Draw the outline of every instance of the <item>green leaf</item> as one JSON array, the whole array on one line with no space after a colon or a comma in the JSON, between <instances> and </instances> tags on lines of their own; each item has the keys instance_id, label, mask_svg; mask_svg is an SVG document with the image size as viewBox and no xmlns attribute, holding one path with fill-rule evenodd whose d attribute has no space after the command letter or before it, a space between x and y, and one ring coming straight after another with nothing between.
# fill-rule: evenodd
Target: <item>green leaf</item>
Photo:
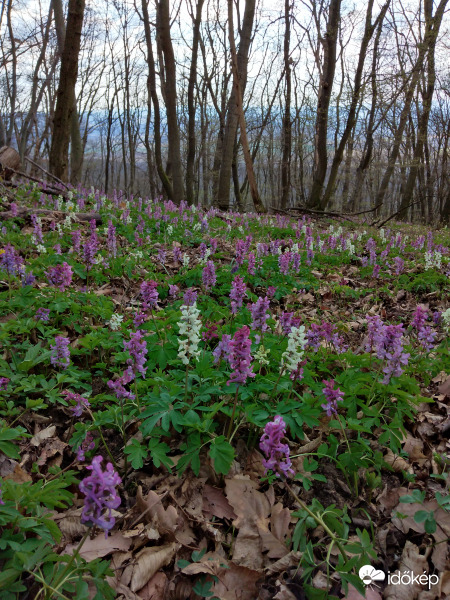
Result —
<instances>
[{"instance_id":1,"label":"green leaf","mask_svg":"<svg viewBox=\"0 0 450 600\"><path fill-rule=\"evenodd\" d=\"M213 459L215 471L219 474L225 475L229 472L232 463L234 459L235 453L233 448L224 436L219 436L212 441L209 452L212 459Z\"/></svg>"},{"instance_id":2,"label":"green leaf","mask_svg":"<svg viewBox=\"0 0 450 600\"><path fill-rule=\"evenodd\" d=\"M148 455L147 449L137 440L133 439L130 444L126 446L124 451L130 458L133 469L141 469Z\"/></svg>"}]
</instances>

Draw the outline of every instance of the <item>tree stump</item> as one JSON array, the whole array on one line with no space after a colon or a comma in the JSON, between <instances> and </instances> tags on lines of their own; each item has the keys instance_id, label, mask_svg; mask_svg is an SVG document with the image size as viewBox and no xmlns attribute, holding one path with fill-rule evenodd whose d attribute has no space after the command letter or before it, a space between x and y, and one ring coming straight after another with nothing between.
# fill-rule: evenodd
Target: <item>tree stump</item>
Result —
<instances>
[{"instance_id":1,"label":"tree stump","mask_svg":"<svg viewBox=\"0 0 450 600\"><path fill-rule=\"evenodd\" d=\"M0 178L7 180L11 180L14 174L14 172L20 169L21 165L20 157L18 153L14 148L6 146L0 147Z\"/></svg>"}]
</instances>

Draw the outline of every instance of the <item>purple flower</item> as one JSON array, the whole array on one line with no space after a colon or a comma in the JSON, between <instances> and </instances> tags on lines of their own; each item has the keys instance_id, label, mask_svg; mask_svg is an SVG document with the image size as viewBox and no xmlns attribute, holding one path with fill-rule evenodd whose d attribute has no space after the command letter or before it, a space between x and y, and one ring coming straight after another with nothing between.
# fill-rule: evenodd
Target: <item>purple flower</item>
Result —
<instances>
[{"instance_id":1,"label":"purple flower","mask_svg":"<svg viewBox=\"0 0 450 600\"><path fill-rule=\"evenodd\" d=\"M127 359L127 363L129 366L128 370L131 370L135 377L138 371L140 373L145 377L147 368L144 365L146 361L146 356L148 352L146 342L143 338L145 333L141 330L130 334L130 341L126 342L124 340L124 349L130 352L131 358Z\"/></svg>"},{"instance_id":2,"label":"purple flower","mask_svg":"<svg viewBox=\"0 0 450 600\"><path fill-rule=\"evenodd\" d=\"M244 326L236 332L230 343L230 348L229 361L230 365L233 370L227 383L227 385L233 382L240 384L245 384L248 377L256 377L252 370L251 361L251 349L250 330L248 326Z\"/></svg>"},{"instance_id":3,"label":"purple flower","mask_svg":"<svg viewBox=\"0 0 450 600\"><path fill-rule=\"evenodd\" d=\"M56 255L62 255L61 244L57 243L53 248L54 251Z\"/></svg>"},{"instance_id":4,"label":"purple flower","mask_svg":"<svg viewBox=\"0 0 450 600\"><path fill-rule=\"evenodd\" d=\"M34 214L32 214L31 217L31 221L33 225L34 229L33 234L33 243L38 244L43 244L44 240L43 239L43 235L41 223L40 219Z\"/></svg>"},{"instance_id":5,"label":"purple flower","mask_svg":"<svg viewBox=\"0 0 450 600\"><path fill-rule=\"evenodd\" d=\"M84 440L80 446L77 451L77 459L80 463L85 460L85 453L94 449L95 447L95 443L92 434L89 430L86 435Z\"/></svg>"},{"instance_id":6,"label":"purple flower","mask_svg":"<svg viewBox=\"0 0 450 600\"><path fill-rule=\"evenodd\" d=\"M289 268L291 260L291 253L289 252L285 252L279 256L278 262L279 266L279 269L282 274L287 275L289 271Z\"/></svg>"},{"instance_id":7,"label":"purple flower","mask_svg":"<svg viewBox=\"0 0 450 600\"><path fill-rule=\"evenodd\" d=\"M232 288L230 293L231 305L231 310L232 314L236 314L242 306L244 297L246 296L246 286L242 276L236 275L232 282Z\"/></svg>"},{"instance_id":8,"label":"purple flower","mask_svg":"<svg viewBox=\"0 0 450 600\"><path fill-rule=\"evenodd\" d=\"M377 264L375 264L373 268L372 277L374 278L378 278L380 272L381 266Z\"/></svg>"},{"instance_id":9,"label":"purple flower","mask_svg":"<svg viewBox=\"0 0 450 600\"><path fill-rule=\"evenodd\" d=\"M401 257L397 256L393 259L395 266L395 273L396 275L400 275L403 272L404 268L404 261Z\"/></svg>"},{"instance_id":10,"label":"purple flower","mask_svg":"<svg viewBox=\"0 0 450 600\"><path fill-rule=\"evenodd\" d=\"M197 292L192 288L188 288L185 292L183 296L183 304L186 306L192 306L197 300Z\"/></svg>"},{"instance_id":11,"label":"purple flower","mask_svg":"<svg viewBox=\"0 0 450 600\"><path fill-rule=\"evenodd\" d=\"M80 491L85 494L84 505L82 512L81 521L90 525L88 526L96 525L105 531L105 537L107 537L107 532L112 529L115 523L115 519L112 515L112 510L118 508L121 502L120 496L118 494L116 488L121 483L121 479L114 469L111 463L107 463L105 471L102 471L101 464L104 459L100 456L95 456L92 461L92 465L86 468L93 473L80 482L79 487Z\"/></svg>"},{"instance_id":12,"label":"purple flower","mask_svg":"<svg viewBox=\"0 0 450 600\"><path fill-rule=\"evenodd\" d=\"M385 327L383 343L377 348L377 357L386 360L386 364L383 370L385 376L382 382L384 384L388 384L392 376L399 377L403 372L402 365L407 365L410 354L403 352L403 346L404 342L403 333L403 324L391 325Z\"/></svg>"},{"instance_id":13,"label":"purple flower","mask_svg":"<svg viewBox=\"0 0 450 600\"><path fill-rule=\"evenodd\" d=\"M116 258L117 254L117 245L116 228L113 224L111 220L108 221L107 240L108 252L110 257Z\"/></svg>"},{"instance_id":14,"label":"purple flower","mask_svg":"<svg viewBox=\"0 0 450 600\"><path fill-rule=\"evenodd\" d=\"M84 410L90 407L89 401L78 393L74 393L66 390L61 393L67 398L65 399L69 401L73 401L77 404L75 406L70 408L70 409L76 417L81 417Z\"/></svg>"},{"instance_id":15,"label":"purple flower","mask_svg":"<svg viewBox=\"0 0 450 600\"><path fill-rule=\"evenodd\" d=\"M344 393L338 388L334 389L335 384L334 380L323 380L323 384L325 384L325 388L323 389L323 393L325 397L327 402L321 405L326 412L329 417L337 414L337 402L343 400Z\"/></svg>"},{"instance_id":16,"label":"purple flower","mask_svg":"<svg viewBox=\"0 0 450 600\"><path fill-rule=\"evenodd\" d=\"M73 252L75 252L79 254L81 249L81 230L75 230L70 233L70 234L72 238L73 250Z\"/></svg>"},{"instance_id":17,"label":"purple flower","mask_svg":"<svg viewBox=\"0 0 450 600\"><path fill-rule=\"evenodd\" d=\"M267 297L271 299L274 297L277 288L274 286L269 286L267 289Z\"/></svg>"},{"instance_id":18,"label":"purple flower","mask_svg":"<svg viewBox=\"0 0 450 600\"><path fill-rule=\"evenodd\" d=\"M23 266L24 262L19 254L12 245L8 243L4 248L4 251L0 255L0 267L7 272L8 275L11 276L19 275L23 270Z\"/></svg>"},{"instance_id":19,"label":"purple flower","mask_svg":"<svg viewBox=\"0 0 450 600\"><path fill-rule=\"evenodd\" d=\"M157 282L153 280L148 281L144 281L141 285L140 290L141 295L143 299L143 306L144 310L152 309L156 307L158 299Z\"/></svg>"},{"instance_id":20,"label":"purple flower","mask_svg":"<svg viewBox=\"0 0 450 600\"><path fill-rule=\"evenodd\" d=\"M215 365L224 357L228 362L231 351L231 336L228 334L223 334L222 338L216 347L213 352L214 360Z\"/></svg>"},{"instance_id":21,"label":"purple flower","mask_svg":"<svg viewBox=\"0 0 450 600\"><path fill-rule=\"evenodd\" d=\"M440 311L435 311L433 314L433 321L435 325L439 325L441 323L442 319L442 312Z\"/></svg>"},{"instance_id":22,"label":"purple flower","mask_svg":"<svg viewBox=\"0 0 450 600\"><path fill-rule=\"evenodd\" d=\"M431 329L431 327L425 324L428 317L428 310L420 305L418 305L414 311L413 318L411 324L412 327L417 330L417 338L420 344L425 351L430 351L434 346L434 340L436 336L436 332Z\"/></svg>"},{"instance_id":23,"label":"purple flower","mask_svg":"<svg viewBox=\"0 0 450 600\"><path fill-rule=\"evenodd\" d=\"M13 201L10 205L10 210L13 217L17 217L18 215L18 207L16 203L14 202Z\"/></svg>"},{"instance_id":24,"label":"purple flower","mask_svg":"<svg viewBox=\"0 0 450 600\"><path fill-rule=\"evenodd\" d=\"M46 273L47 281L52 285L59 288L60 291L65 291L65 288L71 285L73 273L72 268L67 262L63 262L61 266L61 263L53 267L50 267Z\"/></svg>"},{"instance_id":25,"label":"purple flower","mask_svg":"<svg viewBox=\"0 0 450 600\"><path fill-rule=\"evenodd\" d=\"M202 275L202 281L204 286L205 286L206 291L213 287L216 283L216 275L214 263L215 262L208 260L203 270Z\"/></svg>"},{"instance_id":26,"label":"purple flower","mask_svg":"<svg viewBox=\"0 0 450 600\"><path fill-rule=\"evenodd\" d=\"M211 324L210 322L206 322L205 325L206 329L207 330L202 333L202 340L206 342L218 337L217 330L217 325L215 324Z\"/></svg>"},{"instance_id":27,"label":"purple flower","mask_svg":"<svg viewBox=\"0 0 450 600\"><path fill-rule=\"evenodd\" d=\"M248 254L248 266L247 270L250 275L255 275L255 270L256 258L254 253L253 252Z\"/></svg>"},{"instance_id":28,"label":"purple flower","mask_svg":"<svg viewBox=\"0 0 450 600\"><path fill-rule=\"evenodd\" d=\"M259 296L257 302L247 306L251 312L252 318L251 329L254 330L258 329L262 331L262 332L266 331L268 327L266 323L269 316L267 313L268 309L269 311L270 301L267 296L263 298Z\"/></svg>"},{"instance_id":29,"label":"purple flower","mask_svg":"<svg viewBox=\"0 0 450 600\"><path fill-rule=\"evenodd\" d=\"M385 325L379 316L380 315L369 316L369 314L366 318L368 323L368 337L365 348L366 352L370 352L374 349L377 350L383 342L385 329Z\"/></svg>"},{"instance_id":30,"label":"purple flower","mask_svg":"<svg viewBox=\"0 0 450 600\"><path fill-rule=\"evenodd\" d=\"M276 415L273 420L268 422L264 428L264 432L260 440L260 448L267 458L262 461L266 474L270 470L278 477L282 476L286 477L295 475L290 458L290 454L289 445L280 443L286 434L286 426L282 416Z\"/></svg>"},{"instance_id":31,"label":"purple flower","mask_svg":"<svg viewBox=\"0 0 450 600\"><path fill-rule=\"evenodd\" d=\"M333 346L337 353L344 351L343 340L337 333L335 325L324 321L320 325L313 323L307 333L308 342L308 346L313 348L316 352L319 348L322 340Z\"/></svg>"},{"instance_id":32,"label":"purple flower","mask_svg":"<svg viewBox=\"0 0 450 600\"><path fill-rule=\"evenodd\" d=\"M169 285L169 296L172 298L176 298L177 295L179 291L179 287L176 285Z\"/></svg>"},{"instance_id":33,"label":"purple flower","mask_svg":"<svg viewBox=\"0 0 450 600\"><path fill-rule=\"evenodd\" d=\"M6 377L0 377L0 391L6 391L9 383L10 379Z\"/></svg>"},{"instance_id":34,"label":"purple flower","mask_svg":"<svg viewBox=\"0 0 450 600\"><path fill-rule=\"evenodd\" d=\"M282 312L280 316L280 322L284 335L288 335L291 331L292 327L298 327L302 320L298 317L294 317L294 312ZM309 339L309 331L308 333L308 341Z\"/></svg>"},{"instance_id":35,"label":"purple flower","mask_svg":"<svg viewBox=\"0 0 450 600\"><path fill-rule=\"evenodd\" d=\"M50 360L52 365L62 367L63 369L67 369L70 363L70 352L68 347L70 342L68 338L61 336L55 336L55 345L50 345L51 352L51 356Z\"/></svg>"},{"instance_id":36,"label":"purple flower","mask_svg":"<svg viewBox=\"0 0 450 600\"><path fill-rule=\"evenodd\" d=\"M113 390L115 394L117 399L128 399L132 400L136 397L132 393L126 390L125 386L135 379L133 372L128 369L124 371L123 375L115 380L109 380L107 383L108 387Z\"/></svg>"},{"instance_id":37,"label":"purple flower","mask_svg":"<svg viewBox=\"0 0 450 600\"><path fill-rule=\"evenodd\" d=\"M178 246L174 246L173 249L173 259L175 263L177 263L181 262L182 258L182 254L180 249Z\"/></svg>"}]
</instances>

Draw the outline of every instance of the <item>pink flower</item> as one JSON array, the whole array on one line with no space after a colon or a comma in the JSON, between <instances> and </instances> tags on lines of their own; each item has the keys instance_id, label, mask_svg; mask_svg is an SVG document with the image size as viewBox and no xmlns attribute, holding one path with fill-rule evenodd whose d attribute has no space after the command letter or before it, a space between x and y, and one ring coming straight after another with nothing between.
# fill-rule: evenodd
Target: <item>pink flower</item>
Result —
<instances>
[{"instance_id":1,"label":"pink flower","mask_svg":"<svg viewBox=\"0 0 450 600\"><path fill-rule=\"evenodd\" d=\"M236 332L230 343L230 347L229 362L233 371L227 383L228 386L232 382L240 384L245 384L248 377L254 378L256 373L253 373L251 363L251 349L250 330L248 326L244 326Z\"/></svg>"}]
</instances>

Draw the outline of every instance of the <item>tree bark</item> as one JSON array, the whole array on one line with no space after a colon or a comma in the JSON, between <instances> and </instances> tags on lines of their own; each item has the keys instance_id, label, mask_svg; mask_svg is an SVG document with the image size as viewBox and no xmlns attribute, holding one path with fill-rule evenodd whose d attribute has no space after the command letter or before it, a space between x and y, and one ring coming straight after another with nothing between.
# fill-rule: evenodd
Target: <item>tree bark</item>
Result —
<instances>
[{"instance_id":1,"label":"tree bark","mask_svg":"<svg viewBox=\"0 0 450 600\"><path fill-rule=\"evenodd\" d=\"M432 27L426 33L423 42L419 44L417 61L414 66L403 104L398 127L395 133L394 141L386 169L375 199L375 206L383 203L396 162L399 155L404 129L410 113L410 109L416 87L423 68L425 57L428 49L435 41L438 35L443 16L448 0L441 0L436 10Z\"/></svg>"},{"instance_id":2,"label":"tree bark","mask_svg":"<svg viewBox=\"0 0 450 600\"><path fill-rule=\"evenodd\" d=\"M312 187L308 203L309 208L316 207L320 207L320 203L324 181L326 176L328 160L327 143L329 108L333 85L336 63L336 51L340 18L341 0L330 0L327 28L324 39L321 40L323 45L323 66L319 89L315 129L314 157L313 178Z\"/></svg>"},{"instance_id":3,"label":"tree bark","mask_svg":"<svg viewBox=\"0 0 450 600\"><path fill-rule=\"evenodd\" d=\"M430 35L435 26L435 18L432 17L433 0L424 0L425 35L425 39L428 40L426 80L425 87L422 93L422 110L419 117L417 133L417 139L407 180L404 187L400 208L399 219L406 220L407 214L407 206L412 202L413 194L417 176L423 162L424 154L424 148L426 143L428 131L428 125L435 85L436 78L435 67L435 58L436 36Z\"/></svg>"},{"instance_id":4,"label":"tree bark","mask_svg":"<svg viewBox=\"0 0 450 600\"><path fill-rule=\"evenodd\" d=\"M69 181L69 161L68 156L70 133L70 123L73 113L75 98L75 88L78 71L78 63L85 6L85 0L69 0L65 41L61 61L61 65L53 127L53 132L49 164L52 173L64 181Z\"/></svg>"},{"instance_id":5,"label":"tree bark","mask_svg":"<svg viewBox=\"0 0 450 600\"><path fill-rule=\"evenodd\" d=\"M220 167L217 198L217 204L221 210L228 210L229 206L230 192L230 184L232 172L233 153L234 143L239 123L238 103L239 99L236 98L236 82L233 86L227 105L227 116L222 145L222 158ZM252 39L252 34L255 11L256 0L246 0L242 28L241 27L239 48L236 58L238 77L237 82L241 95L245 90L247 79L248 57L249 50ZM242 96L240 100L242 105Z\"/></svg>"},{"instance_id":6,"label":"tree bark","mask_svg":"<svg viewBox=\"0 0 450 600\"><path fill-rule=\"evenodd\" d=\"M286 209L288 205L290 191L291 177L291 158L292 136L291 109L291 69L290 46L290 0L285 0L284 15L285 26L284 45L284 66L286 83L285 98L285 104L282 127L283 135L283 149L281 171L281 208Z\"/></svg>"},{"instance_id":7,"label":"tree bark","mask_svg":"<svg viewBox=\"0 0 450 600\"><path fill-rule=\"evenodd\" d=\"M323 211L327 207L335 191L337 175L344 156L344 151L357 119L357 107L361 95L362 85L362 77L365 60L369 44L378 25L382 24L391 0L387 0L374 23L372 25L372 12L374 0L369 0L367 8L364 34L362 40L360 48L357 66L354 79L353 91L345 128L334 155L326 188L323 196L320 202L320 207Z\"/></svg>"},{"instance_id":8,"label":"tree bark","mask_svg":"<svg viewBox=\"0 0 450 600\"><path fill-rule=\"evenodd\" d=\"M149 15L148 11L147 0L142 0L142 5L144 29L147 49L148 74L147 78L148 102L153 102L154 122L154 134L155 156L156 168L164 190L168 198L173 200L173 187L165 171L162 160L161 143L161 124L159 100L156 88L156 74L151 35Z\"/></svg>"},{"instance_id":9,"label":"tree bark","mask_svg":"<svg viewBox=\"0 0 450 600\"><path fill-rule=\"evenodd\" d=\"M157 23L164 63L165 76L164 81L168 136L168 145L169 161L171 165L173 194L173 201L178 204L184 199L184 189L183 172L181 159L180 142L177 107L176 69L175 58L170 33L170 21L169 0L158 0L157 5L157 12L158 14Z\"/></svg>"},{"instance_id":10,"label":"tree bark","mask_svg":"<svg viewBox=\"0 0 450 600\"><path fill-rule=\"evenodd\" d=\"M186 199L189 204L194 204L194 174L195 152L196 138L195 134L196 116L194 97L195 88L197 76L197 61L200 32L201 16L204 0L197 0L195 18L193 18L193 32L192 53L187 94L188 98L188 134L187 147L186 170Z\"/></svg>"},{"instance_id":11,"label":"tree bark","mask_svg":"<svg viewBox=\"0 0 450 600\"><path fill-rule=\"evenodd\" d=\"M243 94L240 87L239 76L239 70L234 39L233 14L233 5L232 0L228 0L228 16L229 36L233 77L233 83L235 90L236 110L238 115L239 125L241 136L241 142L243 150L246 169L251 195L256 212L267 212L259 196L256 180L254 173L252 160L247 135L245 118L243 104Z\"/></svg>"}]
</instances>

